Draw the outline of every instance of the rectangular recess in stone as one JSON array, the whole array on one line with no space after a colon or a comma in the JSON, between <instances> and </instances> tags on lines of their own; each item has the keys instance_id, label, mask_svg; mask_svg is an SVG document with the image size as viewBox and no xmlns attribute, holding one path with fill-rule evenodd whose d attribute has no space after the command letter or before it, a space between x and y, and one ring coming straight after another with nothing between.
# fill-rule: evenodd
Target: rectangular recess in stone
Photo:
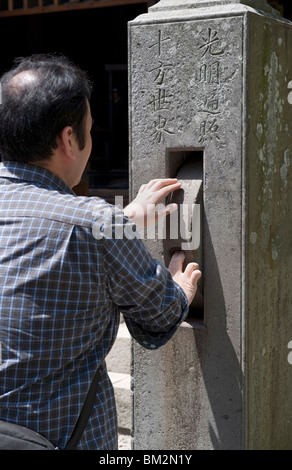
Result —
<instances>
[{"instance_id":1,"label":"rectangular recess in stone","mask_svg":"<svg viewBox=\"0 0 292 470\"><path fill-rule=\"evenodd\" d=\"M166 224L166 236L164 242L164 254L166 266L168 265L173 252L183 250L185 254L184 269L189 262L197 262L202 270L203 268L203 258L202 254L203 248L202 226L203 218L203 150L181 149L172 149L167 151L167 159L166 163L167 171L169 177L177 177L181 184L181 188L170 195L167 202L175 202L178 206L178 210L167 217ZM189 317L203 319L203 275L199 282L196 295L190 307Z\"/></svg>"}]
</instances>

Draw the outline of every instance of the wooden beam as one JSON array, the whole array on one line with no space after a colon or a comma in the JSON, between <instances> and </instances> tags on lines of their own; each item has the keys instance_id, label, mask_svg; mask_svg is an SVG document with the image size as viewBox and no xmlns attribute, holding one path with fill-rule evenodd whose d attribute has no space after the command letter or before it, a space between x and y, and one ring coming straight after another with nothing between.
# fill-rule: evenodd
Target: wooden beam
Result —
<instances>
[{"instance_id":1,"label":"wooden beam","mask_svg":"<svg viewBox=\"0 0 292 470\"><path fill-rule=\"evenodd\" d=\"M94 0L86 2L69 3L65 4L57 5L43 6L42 1L43 0L39 0L39 5L38 7L13 10L13 0L8 0L10 6L11 3L11 9L0 11L0 18L2 17L19 16L35 14L51 13L56 12L76 10L82 10L96 8L100 8L120 6L132 4L147 4L147 0Z\"/></svg>"}]
</instances>

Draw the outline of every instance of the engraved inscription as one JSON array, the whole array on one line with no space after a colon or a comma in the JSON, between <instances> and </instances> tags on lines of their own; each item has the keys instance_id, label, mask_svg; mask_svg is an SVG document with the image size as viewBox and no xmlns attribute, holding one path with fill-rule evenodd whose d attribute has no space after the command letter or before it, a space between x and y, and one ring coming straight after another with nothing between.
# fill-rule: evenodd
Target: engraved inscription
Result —
<instances>
[{"instance_id":1,"label":"engraved inscription","mask_svg":"<svg viewBox=\"0 0 292 470\"><path fill-rule=\"evenodd\" d=\"M163 139L163 135L165 134L169 134L170 135L175 133L173 132L168 129L167 128L167 119L160 115L158 115L158 120L154 122L154 125L155 129L153 133L151 135L153 138L157 143L161 143Z\"/></svg>"},{"instance_id":2,"label":"engraved inscription","mask_svg":"<svg viewBox=\"0 0 292 470\"><path fill-rule=\"evenodd\" d=\"M170 37L164 36L162 31L159 28L158 32L157 41L152 42L147 48L154 50L154 57L157 62L152 64L148 71L150 79L154 86L154 93L152 93L148 102L148 105L151 111L153 118L152 127L153 129L150 136L155 143L162 143L164 135L172 135L174 134L173 130L168 127L168 115L162 113L169 111L174 96L168 91L168 74L174 64L164 61L164 44L169 46Z\"/></svg>"},{"instance_id":3,"label":"engraved inscription","mask_svg":"<svg viewBox=\"0 0 292 470\"><path fill-rule=\"evenodd\" d=\"M158 85L162 85L164 82L165 76L167 69L168 68L173 67L173 64L164 64L160 61L159 60L159 65L148 72L155 72L154 83L155 81Z\"/></svg>"},{"instance_id":4,"label":"engraved inscription","mask_svg":"<svg viewBox=\"0 0 292 470\"><path fill-rule=\"evenodd\" d=\"M164 89L158 89L156 95L152 95L152 97L149 103L149 104L154 112L160 111L163 110L168 110L172 100L173 95L166 93L168 92Z\"/></svg>"},{"instance_id":5,"label":"engraved inscription","mask_svg":"<svg viewBox=\"0 0 292 470\"><path fill-rule=\"evenodd\" d=\"M205 91L205 96L197 103L198 113L202 117L199 126L199 144L205 144L209 141L214 139L222 144L220 136L220 101L219 86L221 82L220 69L221 61L225 54L225 49L221 40L219 32L209 27L205 33L200 36L197 49L200 55L196 74L196 78L198 82L204 85Z\"/></svg>"},{"instance_id":6,"label":"engraved inscription","mask_svg":"<svg viewBox=\"0 0 292 470\"><path fill-rule=\"evenodd\" d=\"M209 84L213 83L217 85L220 83L220 74L219 61L216 61L209 64L204 63L204 64L199 67L198 76L198 81L201 83L205 83Z\"/></svg>"},{"instance_id":7,"label":"engraved inscription","mask_svg":"<svg viewBox=\"0 0 292 470\"><path fill-rule=\"evenodd\" d=\"M207 119L201 122L200 127L200 131L199 142L202 143L206 143L209 139L212 140L214 136L219 142L220 138L218 134L218 129L219 127L217 123L217 118L212 118L214 119Z\"/></svg>"},{"instance_id":8,"label":"engraved inscription","mask_svg":"<svg viewBox=\"0 0 292 470\"><path fill-rule=\"evenodd\" d=\"M199 107L198 111L201 112L215 115L216 114L220 114L219 107L219 99L217 95L213 92L212 92L205 97L204 102L199 103Z\"/></svg>"},{"instance_id":9,"label":"engraved inscription","mask_svg":"<svg viewBox=\"0 0 292 470\"><path fill-rule=\"evenodd\" d=\"M161 56L162 52L162 46L165 41L169 41L171 39L168 37L163 38L161 30L158 30L158 38L157 42L154 43L149 46L149 49L156 48L157 48L157 53L159 57Z\"/></svg>"},{"instance_id":10,"label":"engraved inscription","mask_svg":"<svg viewBox=\"0 0 292 470\"><path fill-rule=\"evenodd\" d=\"M202 58L208 53L212 56L224 55L224 49L220 46L220 42L217 31L212 31L212 29L208 27L208 37L203 39L205 42L201 45L199 49L202 50L203 53L201 57ZM219 40L219 45L218 43Z\"/></svg>"},{"instance_id":11,"label":"engraved inscription","mask_svg":"<svg viewBox=\"0 0 292 470\"><path fill-rule=\"evenodd\" d=\"M238 71L232 68L231 56L237 62L239 55L231 55L233 48L240 52L240 46L229 44L228 37L217 22L205 22L201 24L185 28L180 24L173 26L173 33L168 26L158 24L151 26L144 42L138 36L137 46L143 44L145 57L139 51L141 60L139 74L144 87L141 93L142 105L145 111L143 124L147 138L155 144L166 142L170 145L174 145L174 141L171 137L177 134L182 138L184 133L190 125L193 129L192 135L196 140L196 146L205 145L212 142L221 148L228 144L225 135L230 132L225 126L226 119L230 114L227 104L234 99L228 94L234 77ZM187 35L185 41L179 41L182 34Z\"/></svg>"}]
</instances>

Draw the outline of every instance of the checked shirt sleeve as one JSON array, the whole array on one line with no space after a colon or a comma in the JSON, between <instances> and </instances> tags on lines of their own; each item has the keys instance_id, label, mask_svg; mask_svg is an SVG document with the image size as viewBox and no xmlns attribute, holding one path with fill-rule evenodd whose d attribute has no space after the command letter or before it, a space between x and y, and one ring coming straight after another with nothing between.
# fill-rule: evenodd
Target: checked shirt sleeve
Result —
<instances>
[{"instance_id":1,"label":"checked shirt sleeve","mask_svg":"<svg viewBox=\"0 0 292 470\"><path fill-rule=\"evenodd\" d=\"M174 282L168 269L151 256L141 240L135 236L131 238L125 236L116 238L105 238L104 242L108 289L112 300L123 314L128 328L132 336L144 347L148 349L156 349L165 344L172 336L182 321L186 318L188 310L187 301L185 294L178 284ZM126 217L124 221L129 231L131 225Z\"/></svg>"}]
</instances>

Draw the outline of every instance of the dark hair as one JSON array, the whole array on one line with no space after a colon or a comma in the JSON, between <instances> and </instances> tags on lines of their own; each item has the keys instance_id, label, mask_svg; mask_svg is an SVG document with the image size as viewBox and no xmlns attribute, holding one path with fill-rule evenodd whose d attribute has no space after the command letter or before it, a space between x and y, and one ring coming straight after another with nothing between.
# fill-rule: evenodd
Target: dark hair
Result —
<instances>
[{"instance_id":1,"label":"dark hair","mask_svg":"<svg viewBox=\"0 0 292 470\"><path fill-rule=\"evenodd\" d=\"M76 136L81 151L85 144L85 126L87 111L87 99L89 102L91 91L91 84L85 72L71 62L64 56L38 54L29 57L16 59L14 67L8 72L3 75L1 80L2 104L0 101L0 153L3 160L10 160L24 162L31 162L50 158L53 151L57 146L57 139L64 127L71 125ZM30 72L26 75L26 80L22 81L16 76L21 72Z\"/></svg>"}]
</instances>

